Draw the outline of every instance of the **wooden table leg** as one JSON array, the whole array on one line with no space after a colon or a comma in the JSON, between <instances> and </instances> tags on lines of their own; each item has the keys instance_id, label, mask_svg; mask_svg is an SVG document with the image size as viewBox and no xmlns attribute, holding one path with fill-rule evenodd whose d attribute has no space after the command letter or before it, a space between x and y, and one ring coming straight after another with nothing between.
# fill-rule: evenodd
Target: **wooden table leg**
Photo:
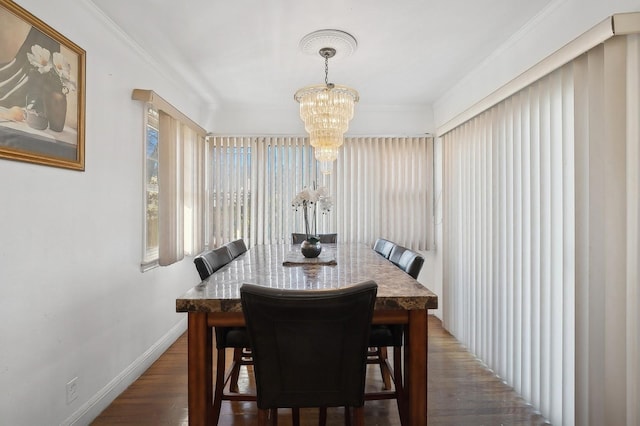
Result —
<instances>
[{"instance_id":1,"label":"wooden table leg","mask_svg":"<svg viewBox=\"0 0 640 426\"><path fill-rule=\"evenodd\" d=\"M427 355L428 351L427 310L413 310L409 312L409 322L405 350L405 388L407 395L407 411L409 419L409 425L414 426L427 426Z\"/></svg>"},{"instance_id":2,"label":"wooden table leg","mask_svg":"<svg viewBox=\"0 0 640 426\"><path fill-rule=\"evenodd\" d=\"M188 312L188 403L189 425L194 426L210 425L212 420L213 381L212 360L212 330L207 327L207 314L198 312Z\"/></svg>"}]
</instances>

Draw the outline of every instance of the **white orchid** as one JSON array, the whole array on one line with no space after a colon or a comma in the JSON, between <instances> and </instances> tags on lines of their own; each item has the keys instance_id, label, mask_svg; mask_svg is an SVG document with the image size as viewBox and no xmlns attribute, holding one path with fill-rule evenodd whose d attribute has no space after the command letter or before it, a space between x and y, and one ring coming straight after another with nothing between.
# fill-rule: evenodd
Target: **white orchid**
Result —
<instances>
[{"instance_id":1,"label":"white orchid","mask_svg":"<svg viewBox=\"0 0 640 426\"><path fill-rule=\"evenodd\" d=\"M302 208L304 217L306 234L308 239L311 238L309 222L309 215L308 208L313 206L313 231L315 235L316 215L316 208L320 206L320 211L324 214L330 211L333 205L333 202L326 187L318 187L317 189L306 187L301 191L300 191L292 201L292 205L296 211L300 208Z\"/></svg>"},{"instance_id":2,"label":"white orchid","mask_svg":"<svg viewBox=\"0 0 640 426\"><path fill-rule=\"evenodd\" d=\"M53 52L53 60L52 60L50 51L36 44L32 46L31 51L27 53L28 60L33 67L42 75L50 73L53 69L55 75L59 80L63 87L63 93L67 93L71 90L76 90L76 83L72 80L71 73L71 66L64 56L59 52Z\"/></svg>"},{"instance_id":3,"label":"white orchid","mask_svg":"<svg viewBox=\"0 0 640 426\"><path fill-rule=\"evenodd\" d=\"M60 78L63 85L68 90L75 90L76 88L75 82L71 79L71 65L62 54L58 52L53 52L53 58L54 68L56 72Z\"/></svg>"},{"instance_id":4,"label":"white orchid","mask_svg":"<svg viewBox=\"0 0 640 426\"><path fill-rule=\"evenodd\" d=\"M51 55L50 51L36 44L31 48L31 52L27 52L27 56L31 65L35 67L37 71L41 74L46 74L51 70L52 66L50 61Z\"/></svg>"}]
</instances>

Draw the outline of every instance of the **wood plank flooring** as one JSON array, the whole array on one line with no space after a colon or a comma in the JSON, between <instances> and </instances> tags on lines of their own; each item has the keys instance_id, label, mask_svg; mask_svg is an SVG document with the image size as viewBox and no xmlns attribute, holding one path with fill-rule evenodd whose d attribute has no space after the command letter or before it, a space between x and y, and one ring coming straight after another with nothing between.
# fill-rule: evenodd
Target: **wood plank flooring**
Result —
<instances>
[{"instance_id":1,"label":"wood plank flooring","mask_svg":"<svg viewBox=\"0 0 640 426\"><path fill-rule=\"evenodd\" d=\"M430 426L499 426L503 425L522 426L544 425L549 423L528 405L509 387L503 383L462 347L442 326L440 320L430 315L429 322L428 402L428 422ZM149 369L96 418L92 425L175 426L188 424L187 393L187 340L185 334L176 341ZM257 416L256 403L233 402L223 401L219 426L240 426L255 424ZM400 426L398 415L394 400L382 401L367 401L365 405L365 423L369 426ZM367 387L378 389L383 386L377 366L369 366ZM301 424L306 425L317 425L317 410L301 410ZM343 425L343 414L341 409L329 409L327 425ZM291 418L288 410L279 410L279 425L291 426ZM250 374L243 368L240 384L241 388L253 385Z\"/></svg>"}]
</instances>

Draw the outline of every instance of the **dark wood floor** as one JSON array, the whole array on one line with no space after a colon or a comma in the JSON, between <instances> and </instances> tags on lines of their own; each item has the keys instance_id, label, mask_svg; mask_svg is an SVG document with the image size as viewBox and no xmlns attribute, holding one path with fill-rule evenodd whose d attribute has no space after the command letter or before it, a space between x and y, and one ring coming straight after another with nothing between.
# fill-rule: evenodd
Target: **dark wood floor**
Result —
<instances>
[{"instance_id":1,"label":"dark wood floor","mask_svg":"<svg viewBox=\"0 0 640 426\"><path fill-rule=\"evenodd\" d=\"M437 318L430 316L429 324L428 399L428 425L467 426L506 426L543 425L548 423L518 396L511 388L504 384L471 355L448 333L442 328L441 323ZM97 426L104 425L160 425L175 426L188 424L187 395L187 343L186 334L181 337L134 383L113 402L92 424ZM393 401L368 401L365 405L365 425L400 426L397 410ZM255 423L257 415L256 403L224 402L219 425L250 425ZM379 372L374 366L369 366L367 387L378 388L382 385ZM317 410L302 410L302 425L317 425ZM328 425L343 425L343 415L340 409L329 409ZM279 425L291 425L291 418L287 410L280 410ZM253 386L249 375L243 367L240 386Z\"/></svg>"}]
</instances>

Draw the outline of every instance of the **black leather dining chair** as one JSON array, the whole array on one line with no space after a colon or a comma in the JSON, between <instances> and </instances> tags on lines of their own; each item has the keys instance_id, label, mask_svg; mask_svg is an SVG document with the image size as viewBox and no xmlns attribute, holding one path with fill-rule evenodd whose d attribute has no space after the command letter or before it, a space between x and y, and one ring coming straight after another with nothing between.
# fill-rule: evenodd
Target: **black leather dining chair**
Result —
<instances>
[{"instance_id":1,"label":"black leather dining chair","mask_svg":"<svg viewBox=\"0 0 640 426\"><path fill-rule=\"evenodd\" d=\"M384 257L388 259L395 245L392 241L382 238L378 238L375 243L373 249L378 253Z\"/></svg>"},{"instance_id":2,"label":"black leather dining chair","mask_svg":"<svg viewBox=\"0 0 640 426\"><path fill-rule=\"evenodd\" d=\"M400 259L405 251L407 251L407 248L403 246L396 244L394 244L388 258L388 260L395 264L397 267L399 264Z\"/></svg>"},{"instance_id":3,"label":"black leather dining chair","mask_svg":"<svg viewBox=\"0 0 640 426\"><path fill-rule=\"evenodd\" d=\"M333 244L337 243L337 233L332 233L328 234L319 234L320 242L322 243L329 244Z\"/></svg>"},{"instance_id":4,"label":"black leather dining chair","mask_svg":"<svg viewBox=\"0 0 640 426\"><path fill-rule=\"evenodd\" d=\"M299 425L299 409L305 407L320 407L320 424L326 421L326 407L345 407L345 423L350 419L349 407L353 409L353 418L356 426L364 426L363 414L367 348L369 337L369 332L378 285L373 280L345 288L325 290L287 290L244 284L240 288L243 311L252 347L260 425L266 425L269 415L277 424L277 408L292 408L294 425Z\"/></svg>"},{"instance_id":5,"label":"black leather dining chair","mask_svg":"<svg viewBox=\"0 0 640 426\"><path fill-rule=\"evenodd\" d=\"M215 249L208 250L197 255L194 259L194 263L201 279L204 280L213 273L233 260L233 258L227 246L223 246Z\"/></svg>"},{"instance_id":6,"label":"black leather dining chair","mask_svg":"<svg viewBox=\"0 0 640 426\"><path fill-rule=\"evenodd\" d=\"M241 365L252 365L249 338L245 327L215 327L217 360L213 406L213 413L216 425L218 421L223 400L234 400L255 401L255 394L238 394L238 382ZM234 259L228 244L214 249L205 251L194 258L194 262L202 280L204 280ZM229 348L233 349L233 361L228 371L226 369L226 350ZM229 383L229 390L233 395L225 393L225 387Z\"/></svg>"},{"instance_id":7,"label":"black leather dining chair","mask_svg":"<svg viewBox=\"0 0 640 426\"><path fill-rule=\"evenodd\" d=\"M247 247L243 239L236 239L238 240L230 241L224 245L228 248L232 258L234 259L247 251Z\"/></svg>"},{"instance_id":8,"label":"black leather dining chair","mask_svg":"<svg viewBox=\"0 0 640 426\"><path fill-rule=\"evenodd\" d=\"M291 234L292 240L292 244L300 244L307 238L307 234L301 233L293 233Z\"/></svg>"},{"instance_id":9,"label":"black leather dining chair","mask_svg":"<svg viewBox=\"0 0 640 426\"><path fill-rule=\"evenodd\" d=\"M332 233L328 234L319 234L318 236L321 244L322 243L328 244L333 243L337 243L337 233ZM307 234L301 233L292 233L292 244L300 244L307 238Z\"/></svg>"},{"instance_id":10,"label":"black leather dining chair","mask_svg":"<svg viewBox=\"0 0 640 426\"><path fill-rule=\"evenodd\" d=\"M397 264L398 267L411 276L416 279L417 279L422 268L424 263L424 257L418 253L411 250L405 250L402 254Z\"/></svg>"},{"instance_id":11,"label":"black leather dining chair","mask_svg":"<svg viewBox=\"0 0 640 426\"><path fill-rule=\"evenodd\" d=\"M372 364L379 364L385 390L391 390L391 383L393 379L395 390L391 394L385 393L384 398L396 398L402 424L406 423L407 414L406 407L401 403L404 399L404 387L402 373L402 352L404 329L403 325L393 324L378 324L371 327L368 358L367 363ZM375 243L373 249L412 277L417 279L425 259L417 253L391 241L380 237ZM389 364L387 348L392 347L394 351L393 369Z\"/></svg>"}]
</instances>

